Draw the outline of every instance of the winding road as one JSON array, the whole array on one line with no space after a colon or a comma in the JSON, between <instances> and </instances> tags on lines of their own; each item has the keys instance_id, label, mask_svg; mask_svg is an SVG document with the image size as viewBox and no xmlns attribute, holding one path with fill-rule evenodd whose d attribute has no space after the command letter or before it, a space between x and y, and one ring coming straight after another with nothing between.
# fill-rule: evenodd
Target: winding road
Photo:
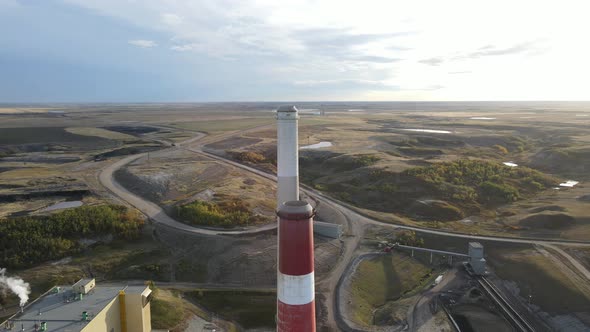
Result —
<instances>
[{"instance_id":1,"label":"winding road","mask_svg":"<svg viewBox=\"0 0 590 332\"><path fill-rule=\"evenodd\" d=\"M237 230L222 230L207 228L194 227L171 218L160 206L141 197L129 191L114 179L114 173L122 167L134 161L147 155L147 153L141 153L126 157L106 167L99 173L99 182L112 193L139 210L149 218L155 222L181 231L195 234L212 235L229 235L252 234L263 232L276 228L276 224L268 224L263 226ZM204 137L204 133L167 149L172 150L177 148L181 148L184 144L190 144ZM161 150L158 152L165 152Z\"/></svg>"},{"instance_id":2,"label":"winding road","mask_svg":"<svg viewBox=\"0 0 590 332\"><path fill-rule=\"evenodd\" d=\"M344 203L306 186L301 184L301 191L317 202L318 207L327 206L337 211L344 219L348 227L348 233L352 235L344 240L344 250L338 262L328 275L317 281L317 286L327 294L326 304L328 308L328 325L347 328L336 315L339 311L336 298L336 288L354 257L354 253L361 239L364 225L372 224L382 226L409 230L441 236L461 238L473 240L481 240L547 246L553 249L566 259L583 275L590 280L590 272L566 252L554 245L564 245L586 247L590 247L590 242L552 239L521 238L464 234L445 230L431 229L384 222L367 217L354 207ZM135 207L155 222L184 232L214 236L219 235L230 235L253 234L277 228L275 223L258 227L236 230L220 230L194 227L175 220L166 214L161 207L132 193L119 184L113 177L114 172L124 166L146 155L146 152L126 157L104 168L99 175L99 182L112 193ZM206 135L200 133L195 137L159 152L164 152L168 149L184 149L228 165L236 167L272 181L276 181L276 176L265 172L227 159L204 150L202 140ZM216 137L219 140L248 131L257 130L267 126L260 126Z\"/></svg>"}]
</instances>

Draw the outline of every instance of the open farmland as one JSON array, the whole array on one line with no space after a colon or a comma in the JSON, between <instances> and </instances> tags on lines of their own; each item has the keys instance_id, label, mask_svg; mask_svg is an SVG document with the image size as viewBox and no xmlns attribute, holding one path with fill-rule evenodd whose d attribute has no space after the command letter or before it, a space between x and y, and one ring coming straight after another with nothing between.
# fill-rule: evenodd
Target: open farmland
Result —
<instances>
[{"instance_id":1,"label":"open farmland","mask_svg":"<svg viewBox=\"0 0 590 332\"><path fill-rule=\"evenodd\" d=\"M490 108L480 110L453 108L435 111L389 108L385 105L328 105L324 114L302 113L299 126L300 168L302 182L377 220L470 233L586 240L589 234L586 150L590 144L587 118L574 116L580 111L535 110L532 116L530 110ZM171 217L196 227L242 230L272 225L276 201L274 182L198 151L203 150L270 173L276 173L276 130L271 104L146 105L99 105L67 108L60 114L1 114L0 131L7 143L0 146L0 217L40 217L59 212L45 211L56 203L77 204L90 207L107 203L128 204L104 188L97 176L106 167L128 157L132 160L114 173L114 179L125 189L158 206ZM58 260L25 268L20 274L33 282L38 293L53 280L68 280L91 273L105 280L149 278L158 282L234 285L238 287L274 287L276 280L276 238L273 230L247 235L218 236L186 234L148 222L139 242L122 245L118 240L98 244L90 250L73 250ZM426 299L423 289L437 274L430 271L444 264L445 258L435 257L434 266L428 266L426 254L411 259L404 253L394 253L389 263L371 259L358 268L349 306L355 324L373 329L396 325L402 328L409 308ZM571 274L556 274L549 267L558 263L537 248L482 241L486 248L488 263L507 292L522 302L529 287L537 292L549 283L564 291L553 292L535 302L540 316L550 324L563 324L567 320L585 321L586 299L572 288ZM355 245L372 234L336 210L326 214L326 202L319 204L321 220L343 224L345 233L341 241L317 237L315 242L318 315L319 326L330 325L330 283L334 273L360 252L381 251L376 239L371 247ZM426 247L465 252L468 240L419 234ZM468 302L456 312L472 320L497 318L482 305L472 307ZM248 325L253 314L244 311L250 302L236 300L227 319ZM549 303L562 293L571 299L571 314L556 310ZM192 306L182 321L169 323L182 327L195 314ZM384 226L379 241L391 241L391 227ZM433 316L429 326L446 326L446 318ZM254 321L250 327L272 328L272 322ZM215 299L202 299L215 311L222 311ZM539 275L540 283L529 285L528 273ZM584 249L574 253L584 263L589 255ZM535 258L522 265L521 252ZM510 266L510 273L496 273L499 266ZM572 187L559 186L569 180L580 181ZM30 128L25 136L19 136L19 128Z\"/></svg>"},{"instance_id":2,"label":"open farmland","mask_svg":"<svg viewBox=\"0 0 590 332\"><path fill-rule=\"evenodd\" d=\"M575 198L587 192L588 173L585 152L590 145L586 128L588 117L575 116L579 111L524 110L504 108L495 109L486 107L479 110L475 107L469 111L446 109L440 112L365 109L353 112L326 112L325 116L301 114L299 141L300 147L328 141L332 146L300 151L301 178L303 182L355 206L366 214L384 221L473 233L584 239L590 229L583 202ZM272 130L265 129L206 146L213 152L273 173L276 135ZM531 218L531 211L549 209L553 201L559 202L565 216L552 215ZM572 179L581 182L572 188L560 187L559 184ZM475 167L459 167L458 172L444 170L467 164ZM546 151L562 151L561 157L554 157ZM547 222L534 222L541 219Z\"/></svg>"}]
</instances>

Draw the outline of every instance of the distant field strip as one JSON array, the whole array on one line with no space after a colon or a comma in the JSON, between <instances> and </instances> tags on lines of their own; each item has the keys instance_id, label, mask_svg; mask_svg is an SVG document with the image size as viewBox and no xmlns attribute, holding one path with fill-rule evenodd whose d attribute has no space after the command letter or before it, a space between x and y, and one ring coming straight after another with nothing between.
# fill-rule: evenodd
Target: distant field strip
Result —
<instances>
[{"instance_id":1,"label":"distant field strip","mask_svg":"<svg viewBox=\"0 0 590 332\"><path fill-rule=\"evenodd\" d=\"M179 123L169 124L179 128L209 133L229 131L237 130L241 130L273 123L275 119L264 117L266 118L248 118L225 120L199 121L181 122Z\"/></svg>"},{"instance_id":2,"label":"distant field strip","mask_svg":"<svg viewBox=\"0 0 590 332\"><path fill-rule=\"evenodd\" d=\"M46 113L56 109L54 108L0 108L0 114L17 114L36 113Z\"/></svg>"},{"instance_id":3,"label":"distant field strip","mask_svg":"<svg viewBox=\"0 0 590 332\"><path fill-rule=\"evenodd\" d=\"M64 130L73 134L88 136L94 136L108 139L119 140L136 140L137 138L133 136L125 134L104 129L100 128L88 127L69 127Z\"/></svg>"}]
</instances>

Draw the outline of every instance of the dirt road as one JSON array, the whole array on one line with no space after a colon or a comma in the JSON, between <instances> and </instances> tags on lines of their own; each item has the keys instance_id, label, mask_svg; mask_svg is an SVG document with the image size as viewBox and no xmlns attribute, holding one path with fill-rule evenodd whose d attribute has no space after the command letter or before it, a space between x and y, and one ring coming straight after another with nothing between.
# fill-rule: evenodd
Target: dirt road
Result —
<instances>
[{"instance_id":1,"label":"dirt road","mask_svg":"<svg viewBox=\"0 0 590 332\"><path fill-rule=\"evenodd\" d=\"M327 205L337 209L345 218L349 227L349 231L352 235L351 239L345 240L345 250L340 260L333 270L330 275L319 281L318 285L323 290L327 290L328 295L326 302L328 309L328 326L345 330L354 330L348 326L343 325L343 320L335 316L338 312L337 289L339 283L350 271L345 268L352 262L355 257L354 251L362 238L363 226L369 224L402 229L406 229L426 233L442 236L464 238L472 240L482 240L512 243L520 243L536 245L546 245L559 244L584 247L590 247L590 242L538 239L514 238L490 236L465 234L433 229L427 229L410 226L387 223L369 218L357 212L354 208L347 204L336 200L308 187L301 185L301 191L321 204ZM192 147L188 149L194 152L245 170L257 175L271 180L276 181L276 176L210 153L202 150L201 147Z\"/></svg>"},{"instance_id":2,"label":"dirt road","mask_svg":"<svg viewBox=\"0 0 590 332\"><path fill-rule=\"evenodd\" d=\"M557 246L550 244L544 243L543 246L544 246L551 249L555 251L565 258L589 281L590 281L590 271L578 261L573 257L563 250Z\"/></svg>"},{"instance_id":3,"label":"dirt road","mask_svg":"<svg viewBox=\"0 0 590 332\"><path fill-rule=\"evenodd\" d=\"M561 244L565 245L590 247L590 242L574 242L559 240L513 238L464 234L447 231L387 223L369 218L361 214L351 206L310 188L302 186L302 191L317 202L319 207L326 206L337 210L346 221L351 236L344 240L344 253L330 274L317 283L321 290L330 295L325 301L328 308L327 325L334 327L338 326L335 315L337 302L335 298L337 285L346 274L346 269L355 256L354 252L362 237L364 225L371 224L388 227L405 229L442 236L465 238L473 240L484 240L502 242L544 245ZM194 227L181 223L166 215L160 207L139 197L128 191L116 182L112 177L115 170L145 155L141 154L127 157L105 168L99 177L101 183L113 193L137 208L156 222L186 232L210 235L239 234L255 233L275 228L275 224L244 230L221 231ZM173 148L182 148L218 161L247 171L258 176L275 181L276 176L210 153L203 150L200 140L203 136L199 136L184 142ZM563 255L579 269L584 267L567 254ZM590 274L587 270L583 273L588 277ZM255 130L261 128L252 128L247 131ZM235 135L239 132L234 132L230 135ZM229 134L221 138L226 138Z\"/></svg>"},{"instance_id":4,"label":"dirt road","mask_svg":"<svg viewBox=\"0 0 590 332\"><path fill-rule=\"evenodd\" d=\"M163 209L156 204L134 194L127 190L114 179L114 172L126 165L140 158L144 157L147 153L132 155L124 158L108 166L101 171L99 175L99 182L112 193L121 199L135 207L153 221L158 223L184 232L207 235L228 235L251 234L259 233L276 228L276 224L272 223L263 226L237 230L219 230L204 228L197 228L178 221L172 218L165 213ZM158 153L163 153L168 150L179 148L184 144L189 144L194 142L203 137L205 135L203 134L176 145L178 147L173 147L158 151Z\"/></svg>"}]
</instances>

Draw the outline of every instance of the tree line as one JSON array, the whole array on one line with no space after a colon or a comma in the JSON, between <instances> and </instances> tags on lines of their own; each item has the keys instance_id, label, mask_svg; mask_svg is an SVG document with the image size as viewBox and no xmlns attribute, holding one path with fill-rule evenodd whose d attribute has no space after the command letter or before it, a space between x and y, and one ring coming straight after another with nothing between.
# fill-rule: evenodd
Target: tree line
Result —
<instances>
[{"instance_id":1,"label":"tree line","mask_svg":"<svg viewBox=\"0 0 590 332\"><path fill-rule=\"evenodd\" d=\"M98 205L96 206L85 206L48 215L38 216L28 216L0 219L0 266L5 266L11 268L26 268L42 262L58 259L80 252L83 247L79 240L83 238L89 238L107 235L111 235L115 238L128 240L137 239L140 235L144 222L140 215L122 206L110 205Z\"/></svg>"}]
</instances>

